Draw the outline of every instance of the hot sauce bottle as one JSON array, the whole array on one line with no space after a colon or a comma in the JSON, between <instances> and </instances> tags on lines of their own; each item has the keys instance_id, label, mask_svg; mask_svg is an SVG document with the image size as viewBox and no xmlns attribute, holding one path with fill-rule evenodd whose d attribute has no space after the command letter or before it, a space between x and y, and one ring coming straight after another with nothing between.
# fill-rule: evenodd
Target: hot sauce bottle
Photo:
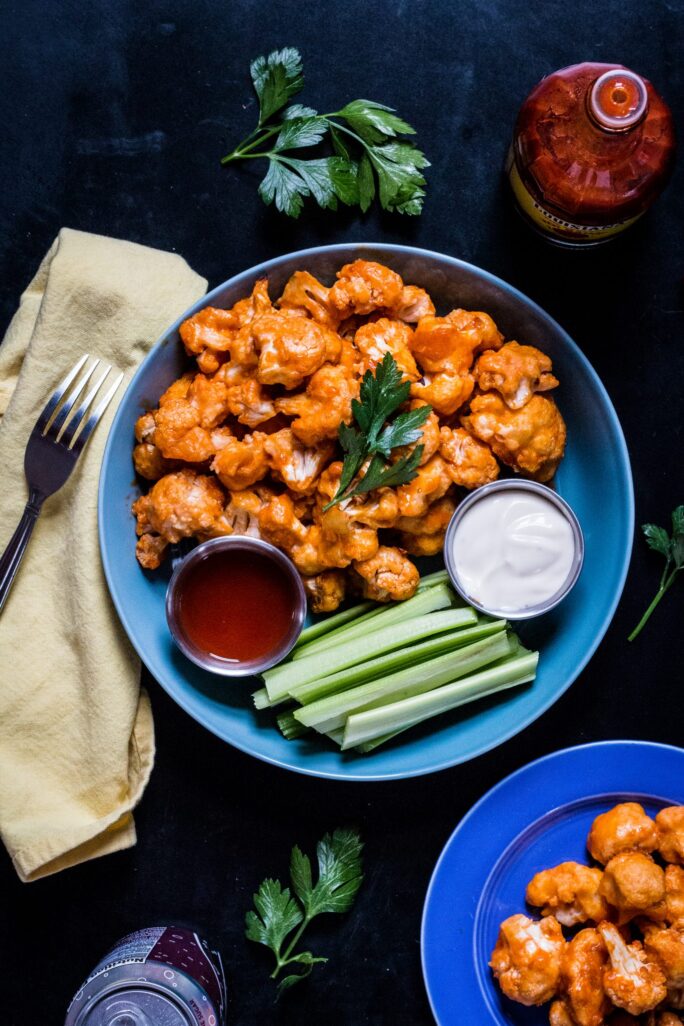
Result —
<instances>
[{"instance_id":1,"label":"hot sauce bottle","mask_svg":"<svg viewBox=\"0 0 684 1026\"><path fill-rule=\"evenodd\" d=\"M517 205L524 217L551 241L568 246L590 246L606 242L635 222L648 208L666 184L674 163L675 141L671 111L648 80L617 64L584 63L564 68L543 79L530 94L519 112L506 168Z\"/></svg>"}]
</instances>

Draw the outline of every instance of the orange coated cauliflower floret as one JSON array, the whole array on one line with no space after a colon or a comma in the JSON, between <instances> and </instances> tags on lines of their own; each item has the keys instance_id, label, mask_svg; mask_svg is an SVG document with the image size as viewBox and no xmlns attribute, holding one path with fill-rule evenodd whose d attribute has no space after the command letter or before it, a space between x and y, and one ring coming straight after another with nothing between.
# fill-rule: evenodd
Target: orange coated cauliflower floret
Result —
<instances>
[{"instance_id":1,"label":"orange coated cauliflower floret","mask_svg":"<svg viewBox=\"0 0 684 1026\"><path fill-rule=\"evenodd\" d=\"M559 381L551 374L552 363L549 357L534 347L520 344L514 340L502 346L498 351L489 351L482 354L477 361L473 374L481 391L495 390L500 393L506 404L512 409L518 409L525 405L534 393L547 391L556 387Z\"/></svg>"},{"instance_id":2,"label":"orange coated cauliflower floret","mask_svg":"<svg viewBox=\"0 0 684 1026\"><path fill-rule=\"evenodd\" d=\"M587 840L587 847L592 857L597 861L605 864L615 855L622 851L633 849L649 853L656 849L658 841L655 823L645 812L642 806L635 802L625 802L618 805L594 818Z\"/></svg>"},{"instance_id":3,"label":"orange coated cauliflower floret","mask_svg":"<svg viewBox=\"0 0 684 1026\"><path fill-rule=\"evenodd\" d=\"M341 341L335 333L304 316L274 312L260 317L251 323L250 332L258 358L257 378L262 384L270 385L280 384L292 390L314 373L326 362L337 362L341 352Z\"/></svg>"},{"instance_id":4,"label":"orange coated cauliflower floret","mask_svg":"<svg viewBox=\"0 0 684 1026\"><path fill-rule=\"evenodd\" d=\"M278 302L278 306L282 309L291 309L298 313L307 314L316 322L334 330L338 327L340 318L338 313L332 305L329 298L330 290L307 271L295 271L286 284L283 292Z\"/></svg>"},{"instance_id":5,"label":"orange coated cauliflower floret","mask_svg":"<svg viewBox=\"0 0 684 1026\"><path fill-rule=\"evenodd\" d=\"M561 965L561 988L570 1017L570 1022L576 1026L603 1026L607 1014L611 1006L604 989L603 978L608 961L607 949L601 936L597 929L590 928L582 930L571 939L564 950Z\"/></svg>"},{"instance_id":6,"label":"orange coated cauliflower floret","mask_svg":"<svg viewBox=\"0 0 684 1026\"><path fill-rule=\"evenodd\" d=\"M665 874L649 855L639 851L627 851L616 854L606 865L598 892L619 912L619 922L625 922L642 912L659 903L665 898Z\"/></svg>"},{"instance_id":7,"label":"orange coated cauliflower floret","mask_svg":"<svg viewBox=\"0 0 684 1026\"><path fill-rule=\"evenodd\" d=\"M489 963L504 994L512 1000L528 1006L544 1004L555 996L560 982L561 960L565 942L560 925L553 917L546 917L540 921L533 921L521 913L509 917L501 924L498 939Z\"/></svg>"},{"instance_id":8,"label":"orange coated cauliflower floret","mask_svg":"<svg viewBox=\"0 0 684 1026\"><path fill-rule=\"evenodd\" d=\"M276 478L284 482L295 493L306 493L312 490L317 479L332 456L334 447L332 442L324 442L315 447L306 447L294 434L289 427L264 437L264 450L267 463Z\"/></svg>"},{"instance_id":9,"label":"orange coated cauliflower floret","mask_svg":"<svg viewBox=\"0 0 684 1026\"><path fill-rule=\"evenodd\" d=\"M658 850L665 861L678 864L684 864L684 806L672 806L661 810L656 816L655 821L658 833Z\"/></svg>"},{"instance_id":10,"label":"orange coated cauliflower floret","mask_svg":"<svg viewBox=\"0 0 684 1026\"><path fill-rule=\"evenodd\" d=\"M448 472L447 464L440 455L435 455L426 464L418 468L416 476L413 480L396 488L400 515L411 518L424 515L431 504L443 497L452 485L452 480Z\"/></svg>"},{"instance_id":11,"label":"orange coated cauliflower floret","mask_svg":"<svg viewBox=\"0 0 684 1026\"><path fill-rule=\"evenodd\" d=\"M601 870L591 868L576 862L569 861L562 863L555 867L543 870L535 875L527 886L526 899L529 904L541 908L543 915L553 914L562 925L571 926L590 920L598 923L609 915L606 900L598 894L602 876Z\"/></svg>"},{"instance_id":12,"label":"orange coated cauliflower floret","mask_svg":"<svg viewBox=\"0 0 684 1026\"><path fill-rule=\"evenodd\" d=\"M423 371L433 373L441 372L461 376L470 370L476 352L491 348L498 349L503 341L503 337L492 320L487 314L458 309L443 317L426 316L419 321L411 341L411 351Z\"/></svg>"},{"instance_id":13,"label":"orange coated cauliflower floret","mask_svg":"<svg viewBox=\"0 0 684 1026\"><path fill-rule=\"evenodd\" d=\"M454 484L472 490L493 481L499 476L499 466L489 446L474 437L463 428L451 428L444 426L440 432L440 456L446 461L446 470Z\"/></svg>"},{"instance_id":14,"label":"orange coated cauliflower floret","mask_svg":"<svg viewBox=\"0 0 684 1026\"><path fill-rule=\"evenodd\" d=\"M306 593L309 599L312 611L316 613L324 613L334 611L344 599L346 581L344 571L337 569L331 569L312 576L303 576L302 579Z\"/></svg>"},{"instance_id":15,"label":"orange coated cauliflower floret","mask_svg":"<svg viewBox=\"0 0 684 1026\"><path fill-rule=\"evenodd\" d=\"M336 273L337 281L330 290L329 299L332 306L343 319L353 314L366 315L383 308L393 308L400 298L403 290L403 282L400 276L389 268L377 263L360 259L345 265Z\"/></svg>"},{"instance_id":16,"label":"orange coated cauliflower floret","mask_svg":"<svg viewBox=\"0 0 684 1026\"><path fill-rule=\"evenodd\" d=\"M324 364L308 381L305 393L281 398L274 402L277 411L296 418L291 425L293 432L305 445L314 446L325 438L336 439L340 423L351 421L351 402L358 394L359 384L355 377L342 365Z\"/></svg>"},{"instance_id":17,"label":"orange coated cauliflower floret","mask_svg":"<svg viewBox=\"0 0 684 1026\"><path fill-rule=\"evenodd\" d=\"M354 344L363 357L362 370L375 372L377 365L381 363L386 353L391 353L404 378L414 382L420 375L409 346L413 332L408 325L400 321L381 318L364 325L358 329L354 337Z\"/></svg>"},{"instance_id":18,"label":"orange coated cauliflower floret","mask_svg":"<svg viewBox=\"0 0 684 1026\"><path fill-rule=\"evenodd\" d=\"M435 307L428 293L420 287L409 285L404 286L396 302L388 312L391 316L408 323L417 323L422 317L435 315Z\"/></svg>"},{"instance_id":19,"label":"orange coated cauliflower floret","mask_svg":"<svg viewBox=\"0 0 684 1026\"><path fill-rule=\"evenodd\" d=\"M145 568L152 569L158 567L168 544L209 531L213 524L222 513L225 505L225 495L216 479L186 468L162 478L153 485L148 494L139 498L132 506L132 511L137 519L137 532L140 537L137 552L138 559Z\"/></svg>"},{"instance_id":20,"label":"orange coated cauliflower floret","mask_svg":"<svg viewBox=\"0 0 684 1026\"><path fill-rule=\"evenodd\" d=\"M540 481L547 481L552 478L564 453L566 434L565 424L553 400L540 395L534 395L521 410L512 410L507 407L501 397L495 393L474 396L470 404L470 414L461 418L462 425L472 434L489 445L497 457L517 471Z\"/></svg>"},{"instance_id":21,"label":"orange coated cauliflower floret","mask_svg":"<svg viewBox=\"0 0 684 1026\"><path fill-rule=\"evenodd\" d=\"M362 562L354 561L352 565L355 572L362 579L362 595L366 598L381 602L398 601L410 598L415 594L420 578L417 568L399 549L381 545L372 557Z\"/></svg>"},{"instance_id":22,"label":"orange coated cauliflower floret","mask_svg":"<svg viewBox=\"0 0 684 1026\"><path fill-rule=\"evenodd\" d=\"M252 321L255 317L271 308L267 279L260 279L255 284L250 296L240 300L229 310L207 307L186 320L180 327L179 333L188 354L196 355L200 370L208 374L215 372L224 361L226 352L232 350L239 331Z\"/></svg>"},{"instance_id":23,"label":"orange coated cauliflower floret","mask_svg":"<svg viewBox=\"0 0 684 1026\"><path fill-rule=\"evenodd\" d=\"M222 484L229 490L238 490L248 488L266 476L268 468L264 444L268 436L260 432L245 435L245 439L227 438L210 466L217 475Z\"/></svg>"},{"instance_id":24,"label":"orange coated cauliflower floret","mask_svg":"<svg viewBox=\"0 0 684 1026\"><path fill-rule=\"evenodd\" d=\"M667 992L664 975L659 965L644 950L640 942L627 943L613 923L604 922L599 925L598 929L608 950L610 964L604 971L603 982L606 993L616 1006L625 1010L632 1015L639 1015L653 1009L665 999Z\"/></svg>"},{"instance_id":25,"label":"orange coated cauliflower floret","mask_svg":"<svg viewBox=\"0 0 684 1026\"><path fill-rule=\"evenodd\" d=\"M426 513L417 517L400 517L397 521L395 526L400 532L400 541L403 548L411 554L418 556L427 556L434 555L441 551L447 527L457 505L450 497L445 496L430 505Z\"/></svg>"}]
</instances>

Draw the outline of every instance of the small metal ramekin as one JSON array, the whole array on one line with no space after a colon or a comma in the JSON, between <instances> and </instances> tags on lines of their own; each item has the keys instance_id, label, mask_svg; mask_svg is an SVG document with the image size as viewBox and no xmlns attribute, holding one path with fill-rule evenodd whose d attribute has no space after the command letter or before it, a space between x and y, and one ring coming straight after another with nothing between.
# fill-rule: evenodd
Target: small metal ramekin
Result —
<instances>
[{"instance_id":1,"label":"small metal ramekin","mask_svg":"<svg viewBox=\"0 0 684 1026\"><path fill-rule=\"evenodd\" d=\"M560 603L576 583L582 568L584 557L584 539L577 517L572 509L555 491L543 484L526 479L501 479L472 491L458 506L449 523L444 540L444 559L446 568L453 586L466 602L482 613L509 620L524 620L546 613ZM544 497L563 513L571 526L575 547L573 560L567 577L561 588L544 602L517 610L487 608L476 601L461 584L452 554L452 543L464 515L477 503L493 493L514 490L531 492Z\"/></svg>"},{"instance_id":2,"label":"small metal ramekin","mask_svg":"<svg viewBox=\"0 0 684 1026\"><path fill-rule=\"evenodd\" d=\"M204 669L223 676L234 677L258 674L279 662L291 651L302 629L307 609L306 594L300 577L292 561L276 547L262 540L245 536L232 535L203 542L193 549L175 568L166 592L166 616L169 629L176 644L186 657ZM236 661L217 656L197 647L183 631L178 613L180 596L183 579L197 563L224 551L239 552L250 552L270 559L282 569L292 582L295 605L291 627L278 648L261 658L248 661ZM263 615L269 616L266 608ZM239 602L238 594L235 602Z\"/></svg>"}]
</instances>

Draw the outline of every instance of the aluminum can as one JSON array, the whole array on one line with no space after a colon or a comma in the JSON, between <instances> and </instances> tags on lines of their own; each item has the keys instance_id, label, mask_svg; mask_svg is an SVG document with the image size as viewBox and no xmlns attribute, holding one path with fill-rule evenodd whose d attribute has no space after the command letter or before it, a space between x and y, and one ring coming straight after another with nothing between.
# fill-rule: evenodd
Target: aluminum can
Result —
<instances>
[{"instance_id":1,"label":"aluminum can","mask_svg":"<svg viewBox=\"0 0 684 1026\"><path fill-rule=\"evenodd\" d=\"M67 1012L65 1026L225 1026L226 984L220 955L191 930L175 927L155 927L137 931L121 939L96 966L74 997Z\"/></svg>"}]
</instances>

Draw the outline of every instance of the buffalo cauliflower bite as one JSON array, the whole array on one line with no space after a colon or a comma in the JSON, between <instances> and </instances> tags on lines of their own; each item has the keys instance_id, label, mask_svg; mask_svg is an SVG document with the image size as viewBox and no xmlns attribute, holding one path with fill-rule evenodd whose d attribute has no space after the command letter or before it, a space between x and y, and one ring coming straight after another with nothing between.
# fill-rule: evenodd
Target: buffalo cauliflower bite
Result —
<instances>
[{"instance_id":1,"label":"buffalo cauliflower bite","mask_svg":"<svg viewBox=\"0 0 684 1026\"><path fill-rule=\"evenodd\" d=\"M539 921L534 921L521 914L509 916L501 925L498 938L489 963L504 994L512 1000L527 1006L540 1005L552 999L556 994L560 983L561 961L565 943L560 924L552 917L546 917Z\"/></svg>"},{"instance_id":2,"label":"buffalo cauliflower bite","mask_svg":"<svg viewBox=\"0 0 684 1026\"><path fill-rule=\"evenodd\" d=\"M678 1004L678 995L684 991L684 932L675 928L662 928L653 924L642 926L644 933L644 949L659 965L664 972L668 995L673 995L673 1004Z\"/></svg>"},{"instance_id":3,"label":"buffalo cauliflower bite","mask_svg":"<svg viewBox=\"0 0 684 1026\"><path fill-rule=\"evenodd\" d=\"M587 840L587 847L592 857L597 861L605 865L611 858L620 852L633 849L648 853L654 851L657 846L658 840L656 827L652 819L648 817L641 805L635 802L625 802L617 805L596 817L592 824Z\"/></svg>"},{"instance_id":4,"label":"buffalo cauliflower bite","mask_svg":"<svg viewBox=\"0 0 684 1026\"><path fill-rule=\"evenodd\" d=\"M422 426L420 438L414 443L394 449L392 454L393 458L400 459L406 457L419 445L423 445L423 451L420 459L419 466L424 465L440 448L440 428L439 419L432 410ZM421 400L412 400L409 404L409 411L425 406L425 402Z\"/></svg>"},{"instance_id":5,"label":"buffalo cauliflower bite","mask_svg":"<svg viewBox=\"0 0 684 1026\"><path fill-rule=\"evenodd\" d=\"M329 291L329 301L342 320L352 314L367 315L384 308L392 309L400 299L404 287L401 277L389 268L375 262L360 259L345 265L336 273L337 281Z\"/></svg>"},{"instance_id":6,"label":"buffalo cauliflower bite","mask_svg":"<svg viewBox=\"0 0 684 1026\"><path fill-rule=\"evenodd\" d=\"M471 401L469 414L461 418L462 425L477 438L488 443L496 456L515 470L538 481L547 481L552 478L564 453L566 434L565 424L553 400L541 395L534 395L521 410L511 410L497 393L487 393L473 397Z\"/></svg>"},{"instance_id":7,"label":"buffalo cauliflower bite","mask_svg":"<svg viewBox=\"0 0 684 1026\"><path fill-rule=\"evenodd\" d=\"M570 1012L568 1002L564 999L554 1000L549 1009L549 1026L578 1026Z\"/></svg>"},{"instance_id":8,"label":"buffalo cauliflower bite","mask_svg":"<svg viewBox=\"0 0 684 1026\"><path fill-rule=\"evenodd\" d=\"M474 437L463 428L451 428L446 426L441 428L439 453L446 463L447 472L454 484L471 490L496 480L499 474L499 466L489 446Z\"/></svg>"},{"instance_id":9,"label":"buffalo cauliflower bite","mask_svg":"<svg viewBox=\"0 0 684 1026\"><path fill-rule=\"evenodd\" d=\"M409 285L404 286L395 304L387 313L400 320L409 323L417 323L422 317L435 315L435 307L428 293L420 287Z\"/></svg>"},{"instance_id":10,"label":"buffalo cauliflower bite","mask_svg":"<svg viewBox=\"0 0 684 1026\"><path fill-rule=\"evenodd\" d=\"M277 399L274 404L277 411L286 415L295 417L291 424L293 433L306 445L313 446L328 438L333 439L337 437L340 423L351 421L351 401L358 396L359 382L344 365L324 364L309 380L304 393Z\"/></svg>"},{"instance_id":11,"label":"buffalo cauliflower bite","mask_svg":"<svg viewBox=\"0 0 684 1026\"><path fill-rule=\"evenodd\" d=\"M362 597L380 602L401 601L410 598L415 594L420 578L417 568L399 549L381 545L372 557L362 562L354 561L352 565L355 572L362 580Z\"/></svg>"},{"instance_id":12,"label":"buffalo cauliflower bite","mask_svg":"<svg viewBox=\"0 0 684 1026\"><path fill-rule=\"evenodd\" d=\"M663 1010L657 1010L649 1013L643 1021L643 1026L683 1026L682 1019L675 1012L665 1009ZM613 1026L612 1020L610 1026Z\"/></svg>"},{"instance_id":13,"label":"buffalo cauliflower bite","mask_svg":"<svg viewBox=\"0 0 684 1026\"><path fill-rule=\"evenodd\" d=\"M177 472L167 475L155 483L148 494L139 498L132 506L132 510L137 519L136 533L140 536L137 551L138 559L145 568L153 569L159 566L168 543L176 543L183 538L198 535L209 530L222 513L225 505L225 495L216 478L185 468ZM150 535L154 537L152 541L142 539Z\"/></svg>"},{"instance_id":14,"label":"buffalo cauliflower bite","mask_svg":"<svg viewBox=\"0 0 684 1026\"><path fill-rule=\"evenodd\" d=\"M303 576L302 579L305 591L310 602L311 608L314 613L325 613L334 611L344 601L346 580L343 570L331 569L312 576Z\"/></svg>"},{"instance_id":15,"label":"buffalo cauliflower bite","mask_svg":"<svg viewBox=\"0 0 684 1026\"><path fill-rule=\"evenodd\" d=\"M474 389L474 378L469 373L463 374L455 374L443 372L433 374L424 371L422 378L411 385L410 394L412 398L419 399L431 405L437 414L445 417L449 417L456 413L469 399Z\"/></svg>"},{"instance_id":16,"label":"buffalo cauliflower bite","mask_svg":"<svg viewBox=\"0 0 684 1026\"><path fill-rule=\"evenodd\" d=\"M503 345L500 349L483 353L478 359L473 372L477 385L482 392L493 390L497 391L511 409L518 409L524 406L534 393L547 391L556 387L559 382L551 373L552 363L549 357L534 347L520 344L514 340Z\"/></svg>"},{"instance_id":17,"label":"buffalo cauliflower bite","mask_svg":"<svg viewBox=\"0 0 684 1026\"><path fill-rule=\"evenodd\" d=\"M273 401L261 384L247 368L232 361L220 367L214 378L223 382L227 390L227 401L228 411L241 423L252 429L274 418L277 412Z\"/></svg>"},{"instance_id":18,"label":"buffalo cauliflower bite","mask_svg":"<svg viewBox=\"0 0 684 1026\"><path fill-rule=\"evenodd\" d=\"M658 834L658 851L666 862L678 864L684 864L684 806L672 806L661 810L655 817L655 822Z\"/></svg>"},{"instance_id":19,"label":"buffalo cauliflower bite","mask_svg":"<svg viewBox=\"0 0 684 1026\"><path fill-rule=\"evenodd\" d=\"M619 853L607 862L599 887L599 893L619 912L619 922L625 922L661 902L665 897L665 874L649 855L639 851L628 851Z\"/></svg>"},{"instance_id":20,"label":"buffalo cauliflower bite","mask_svg":"<svg viewBox=\"0 0 684 1026\"><path fill-rule=\"evenodd\" d=\"M330 290L307 271L295 271L286 284L278 303L280 309L291 309L298 313L307 314L316 322L334 330L338 329L340 317L338 313L332 305L329 298Z\"/></svg>"},{"instance_id":21,"label":"buffalo cauliflower bite","mask_svg":"<svg viewBox=\"0 0 684 1026\"><path fill-rule=\"evenodd\" d=\"M611 1004L606 995L603 984L603 977L608 961L606 946L598 930L593 928L580 930L569 942L563 952L561 964L561 988L572 1023L576 1026L602 1026Z\"/></svg>"},{"instance_id":22,"label":"buffalo cauliflower bite","mask_svg":"<svg viewBox=\"0 0 684 1026\"><path fill-rule=\"evenodd\" d=\"M326 441L314 447L306 447L294 434L290 428L285 428L272 434L265 436L263 445L267 464L276 478L284 482L295 493L307 493L311 491L323 469L332 457L334 446L332 442Z\"/></svg>"},{"instance_id":23,"label":"buffalo cauliflower bite","mask_svg":"<svg viewBox=\"0 0 684 1026\"><path fill-rule=\"evenodd\" d=\"M211 468L225 487L230 490L238 490L248 488L265 477L269 469L266 457L265 442L268 436L260 432L255 431L241 440L233 437L226 440L214 458Z\"/></svg>"},{"instance_id":24,"label":"buffalo cauliflower bite","mask_svg":"<svg viewBox=\"0 0 684 1026\"><path fill-rule=\"evenodd\" d=\"M411 350L423 372L462 375L471 369L476 352L491 348L499 348L504 340L492 320L486 313L455 310L445 317L426 316L418 322L410 343Z\"/></svg>"},{"instance_id":25,"label":"buffalo cauliflower bite","mask_svg":"<svg viewBox=\"0 0 684 1026\"><path fill-rule=\"evenodd\" d=\"M187 375L175 382L161 397L158 409L151 414L154 420L154 430L146 439L154 444L164 458L193 463L204 462L213 456L216 450L215 443L212 433L229 414L228 391L224 382L216 376L209 378L201 373L193 376Z\"/></svg>"},{"instance_id":26,"label":"buffalo cauliflower bite","mask_svg":"<svg viewBox=\"0 0 684 1026\"><path fill-rule=\"evenodd\" d=\"M452 480L449 474L446 462L440 455L434 455L427 463L417 469L416 476L409 482L396 488L399 506L399 511L402 517L415 517L424 515L431 504L443 497L452 486Z\"/></svg>"},{"instance_id":27,"label":"buffalo cauliflower bite","mask_svg":"<svg viewBox=\"0 0 684 1026\"><path fill-rule=\"evenodd\" d=\"M282 385L289 390L295 388L327 362L335 362L340 358L341 342L337 334L307 317L295 314L288 316L284 313L273 312L255 319L250 326L250 332L258 358L257 379L264 385Z\"/></svg>"},{"instance_id":28,"label":"buffalo cauliflower bite","mask_svg":"<svg viewBox=\"0 0 684 1026\"><path fill-rule=\"evenodd\" d=\"M604 971L603 982L606 993L615 1005L634 1015L639 1015L655 1008L666 998L667 992L664 975L660 967L644 949L640 942L626 942L615 925L604 921L597 927L608 950L610 964Z\"/></svg>"},{"instance_id":29,"label":"buffalo cauliflower bite","mask_svg":"<svg viewBox=\"0 0 684 1026\"><path fill-rule=\"evenodd\" d=\"M527 886L526 899L530 905L541 908L543 916L553 914L561 924L568 927L588 921L599 922L608 916L608 907L606 901L599 893L602 876L601 870L591 868L576 862L569 861L537 873Z\"/></svg>"},{"instance_id":30,"label":"buffalo cauliflower bite","mask_svg":"<svg viewBox=\"0 0 684 1026\"><path fill-rule=\"evenodd\" d=\"M227 351L231 351L239 331L252 321L255 317L271 309L267 279L260 279L256 283L250 296L239 301L229 310L206 307L180 325L179 333L187 353L196 356L200 370L207 374L214 373L225 360Z\"/></svg>"},{"instance_id":31,"label":"buffalo cauliflower bite","mask_svg":"<svg viewBox=\"0 0 684 1026\"><path fill-rule=\"evenodd\" d=\"M400 321L381 318L364 325L358 329L354 337L354 344L363 357L361 370L365 372L369 370L374 373L377 365L381 363L387 352L391 353L405 380L414 381L421 377L409 347L413 331L407 324Z\"/></svg>"},{"instance_id":32,"label":"buffalo cauliflower bite","mask_svg":"<svg viewBox=\"0 0 684 1026\"><path fill-rule=\"evenodd\" d=\"M400 517L396 522L395 526L400 533L399 537L401 545L408 553L418 556L427 556L434 555L442 550L446 529L456 508L456 504L452 498L445 496L430 505L426 513L418 517Z\"/></svg>"}]
</instances>

